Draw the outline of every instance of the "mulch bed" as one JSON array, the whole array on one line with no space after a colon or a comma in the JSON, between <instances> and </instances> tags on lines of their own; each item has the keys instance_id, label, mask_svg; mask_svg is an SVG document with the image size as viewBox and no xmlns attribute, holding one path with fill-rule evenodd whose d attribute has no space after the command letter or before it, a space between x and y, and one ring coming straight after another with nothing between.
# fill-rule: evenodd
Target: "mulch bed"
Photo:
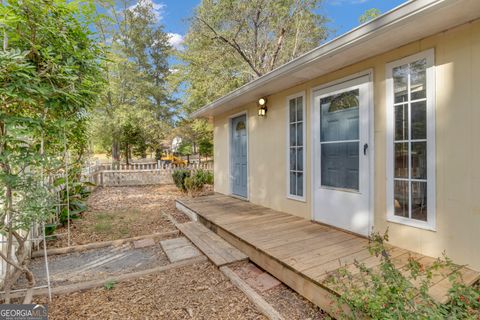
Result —
<instances>
[{"instance_id":1,"label":"mulch bed","mask_svg":"<svg viewBox=\"0 0 480 320\"><path fill-rule=\"evenodd\" d=\"M265 319L248 300L216 267L207 262L151 275L138 279L115 284L112 289L100 288L54 297L53 302L48 304L49 308L49 319ZM36 299L35 303L48 303L46 298Z\"/></svg>"}]
</instances>

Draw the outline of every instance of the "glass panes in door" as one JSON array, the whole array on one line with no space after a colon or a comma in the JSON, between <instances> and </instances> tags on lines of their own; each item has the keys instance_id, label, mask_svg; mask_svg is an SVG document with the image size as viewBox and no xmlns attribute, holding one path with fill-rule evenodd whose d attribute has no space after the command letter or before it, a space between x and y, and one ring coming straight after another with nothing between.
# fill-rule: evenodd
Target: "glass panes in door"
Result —
<instances>
[{"instance_id":1,"label":"glass panes in door","mask_svg":"<svg viewBox=\"0 0 480 320\"><path fill-rule=\"evenodd\" d=\"M355 89L324 97L320 99L320 108L321 180L321 186L332 188L347 189L355 191L359 191L359 90Z\"/></svg>"}]
</instances>

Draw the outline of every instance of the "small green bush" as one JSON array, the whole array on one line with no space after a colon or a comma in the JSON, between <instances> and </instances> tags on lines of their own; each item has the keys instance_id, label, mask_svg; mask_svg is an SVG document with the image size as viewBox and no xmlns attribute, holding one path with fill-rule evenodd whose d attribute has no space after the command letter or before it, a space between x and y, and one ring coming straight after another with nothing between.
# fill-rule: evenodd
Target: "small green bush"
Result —
<instances>
[{"instance_id":1,"label":"small green bush","mask_svg":"<svg viewBox=\"0 0 480 320\"><path fill-rule=\"evenodd\" d=\"M197 192L202 190L205 184L213 185L214 181L213 174L212 172L205 170L198 170L193 172L188 170L183 169L174 171L172 175L174 182L179 189L185 192L186 191L193 193Z\"/></svg>"},{"instance_id":2,"label":"small green bush","mask_svg":"<svg viewBox=\"0 0 480 320\"><path fill-rule=\"evenodd\" d=\"M111 281L107 281L104 285L104 288L107 290L112 290L115 286L116 285L116 281L114 280L109 280Z\"/></svg>"},{"instance_id":3,"label":"small green bush","mask_svg":"<svg viewBox=\"0 0 480 320\"><path fill-rule=\"evenodd\" d=\"M186 178L185 180L185 184L186 190L192 194L202 190L205 183L204 182L203 177L195 174L195 175Z\"/></svg>"},{"instance_id":4,"label":"small green bush","mask_svg":"<svg viewBox=\"0 0 480 320\"><path fill-rule=\"evenodd\" d=\"M201 169L197 171L196 170L195 175L197 180L203 182L203 184L213 185L214 180L212 172L207 170L201 170Z\"/></svg>"},{"instance_id":5,"label":"small green bush","mask_svg":"<svg viewBox=\"0 0 480 320\"><path fill-rule=\"evenodd\" d=\"M353 270L346 267L338 270L327 280L337 292L342 293L337 301L337 319L343 319L473 319L480 319L480 287L468 287L462 284L459 270L461 266L455 265L445 255L431 263L424 265L410 256L407 265L400 269L396 266L391 258L385 242L389 240L387 231L384 235L372 233L369 250L372 255L380 258L380 265L374 269L366 267L364 263L355 261ZM429 296L428 292L433 280L434 276L449 271L449 279L452 286L448 293L449 301L445 304L440 303ZM347 306L351 313L347 313L342 306Z\"/></svg>"},{"instance_id":6,"label":"small green bush","mask_svg":"<svg viewBox=\"0 0 480 320\"><path fill-rule=\"evenodd\" d=\"M186 191L185 180L186 178L190 177L191 174L189 170L181 169L179 170L175 170L172 174L173 180L176 186L182 191Z\"/></svg>"}]
</instances>

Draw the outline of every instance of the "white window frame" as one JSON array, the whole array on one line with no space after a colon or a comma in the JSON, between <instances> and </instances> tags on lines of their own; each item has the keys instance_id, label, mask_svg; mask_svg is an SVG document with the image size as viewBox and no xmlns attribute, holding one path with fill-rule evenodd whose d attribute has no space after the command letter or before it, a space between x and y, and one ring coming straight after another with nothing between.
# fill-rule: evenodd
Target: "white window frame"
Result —
<instances>
[{"instance_id":1,"label":"white window frame","mask_svg":"<svg viewBox=\"0 0 480 320\"><path fill-rule=\"evenodd\" d=\"M306 122L306 96L305 91L303 91L286 97L286 177L287 175L286 184L287 198L293 200L301 201L306 203ZM302 121L303 125L302 129L303 143L303 148L302 152L303 158L303 186L302 188L303 192L303 196L294 195L290 193L290 132L290 100L294 99L302 97Z\"/></svg>"},{"instance_id":2,"label":"white window frame","mask_svg":"<svg viewBox=\"0 0 480 320\"><path fill-rule=\"evenodd\" d=\"M387 221L398 223L418 228L436 231L436 176L435 125L435 53L433 48L407 57L390 63L386 64L386 76L387 136L387 202ZM427 88L426 95L427 129L426 127L427 155L427 221L423 221L394 215L394 127L395 123L394 100L394 96L393 69L397 67L417 61L422 59L426 59L426 82ZM408 180L409 186L413 179L409 172ZM410 83L408 83L408 94L410 94ZM408 103L411 104L409 96ZM409 156L409 162L411 161Z\"/></svg>"}]
</instances>

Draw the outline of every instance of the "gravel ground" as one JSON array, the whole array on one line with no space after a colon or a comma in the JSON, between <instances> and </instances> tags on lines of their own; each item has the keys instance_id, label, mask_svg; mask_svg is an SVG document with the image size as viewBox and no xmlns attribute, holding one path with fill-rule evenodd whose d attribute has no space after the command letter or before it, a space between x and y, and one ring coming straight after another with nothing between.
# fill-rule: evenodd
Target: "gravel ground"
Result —
<instances>
[{"instance_id":1,"label":"gravel ground","mask_svg":"<svg viewBox=\"0 0 480 320\"><path fill-rule=\"evenodd\" d=\"M60 255L53 255L48 258L49 265L50 279L52 286L69 285L69 284L104 278L111 276L140 271L168 264L170 263L158 241L155 245L142 248L134 248L133 244L129 243L113 247L113 246ZM34 273L37 285L47 285L47 279L44 258L40 257L31 260L29 268ZM27 282L24 276L17 281L17 288L26 288Z\"/></svg>"},{"instance_id":2,"label":"gravel ground","mask_svg":"<svg viewBox=\"0 0 480 320\"><path fill-rule=\"evenodd\" d=\"M172 231L177 230L165 213L173 213L177 216L184 215L175 209L175 199L183 195L174 185L160 185L156 186L120 187L97 188L88 199L88 211L83 214L81 218L72 222L71 227L71 245L79 245L94 242L120 239L155 233ZM55 240L49 241L48 247L67 247L67 236L62 236ZM59 228L56 234L66 233L66 228Z\"/></svg>"},{"instance_id":3,"label":"gravel ground","mask_svg":"<svg viewBox=\"0 0 480 320\"><path fill-rule=\"evenodd\" d=\"M54 297L53 303L49 303L49 319L209 319L265 319L248 300L219 270L210 263L208 262L143 277L139 279L116 284L112 289L100 288ZM47 303L46 298L35 300L35 303Z\"/></svg>"}]
</instances>

